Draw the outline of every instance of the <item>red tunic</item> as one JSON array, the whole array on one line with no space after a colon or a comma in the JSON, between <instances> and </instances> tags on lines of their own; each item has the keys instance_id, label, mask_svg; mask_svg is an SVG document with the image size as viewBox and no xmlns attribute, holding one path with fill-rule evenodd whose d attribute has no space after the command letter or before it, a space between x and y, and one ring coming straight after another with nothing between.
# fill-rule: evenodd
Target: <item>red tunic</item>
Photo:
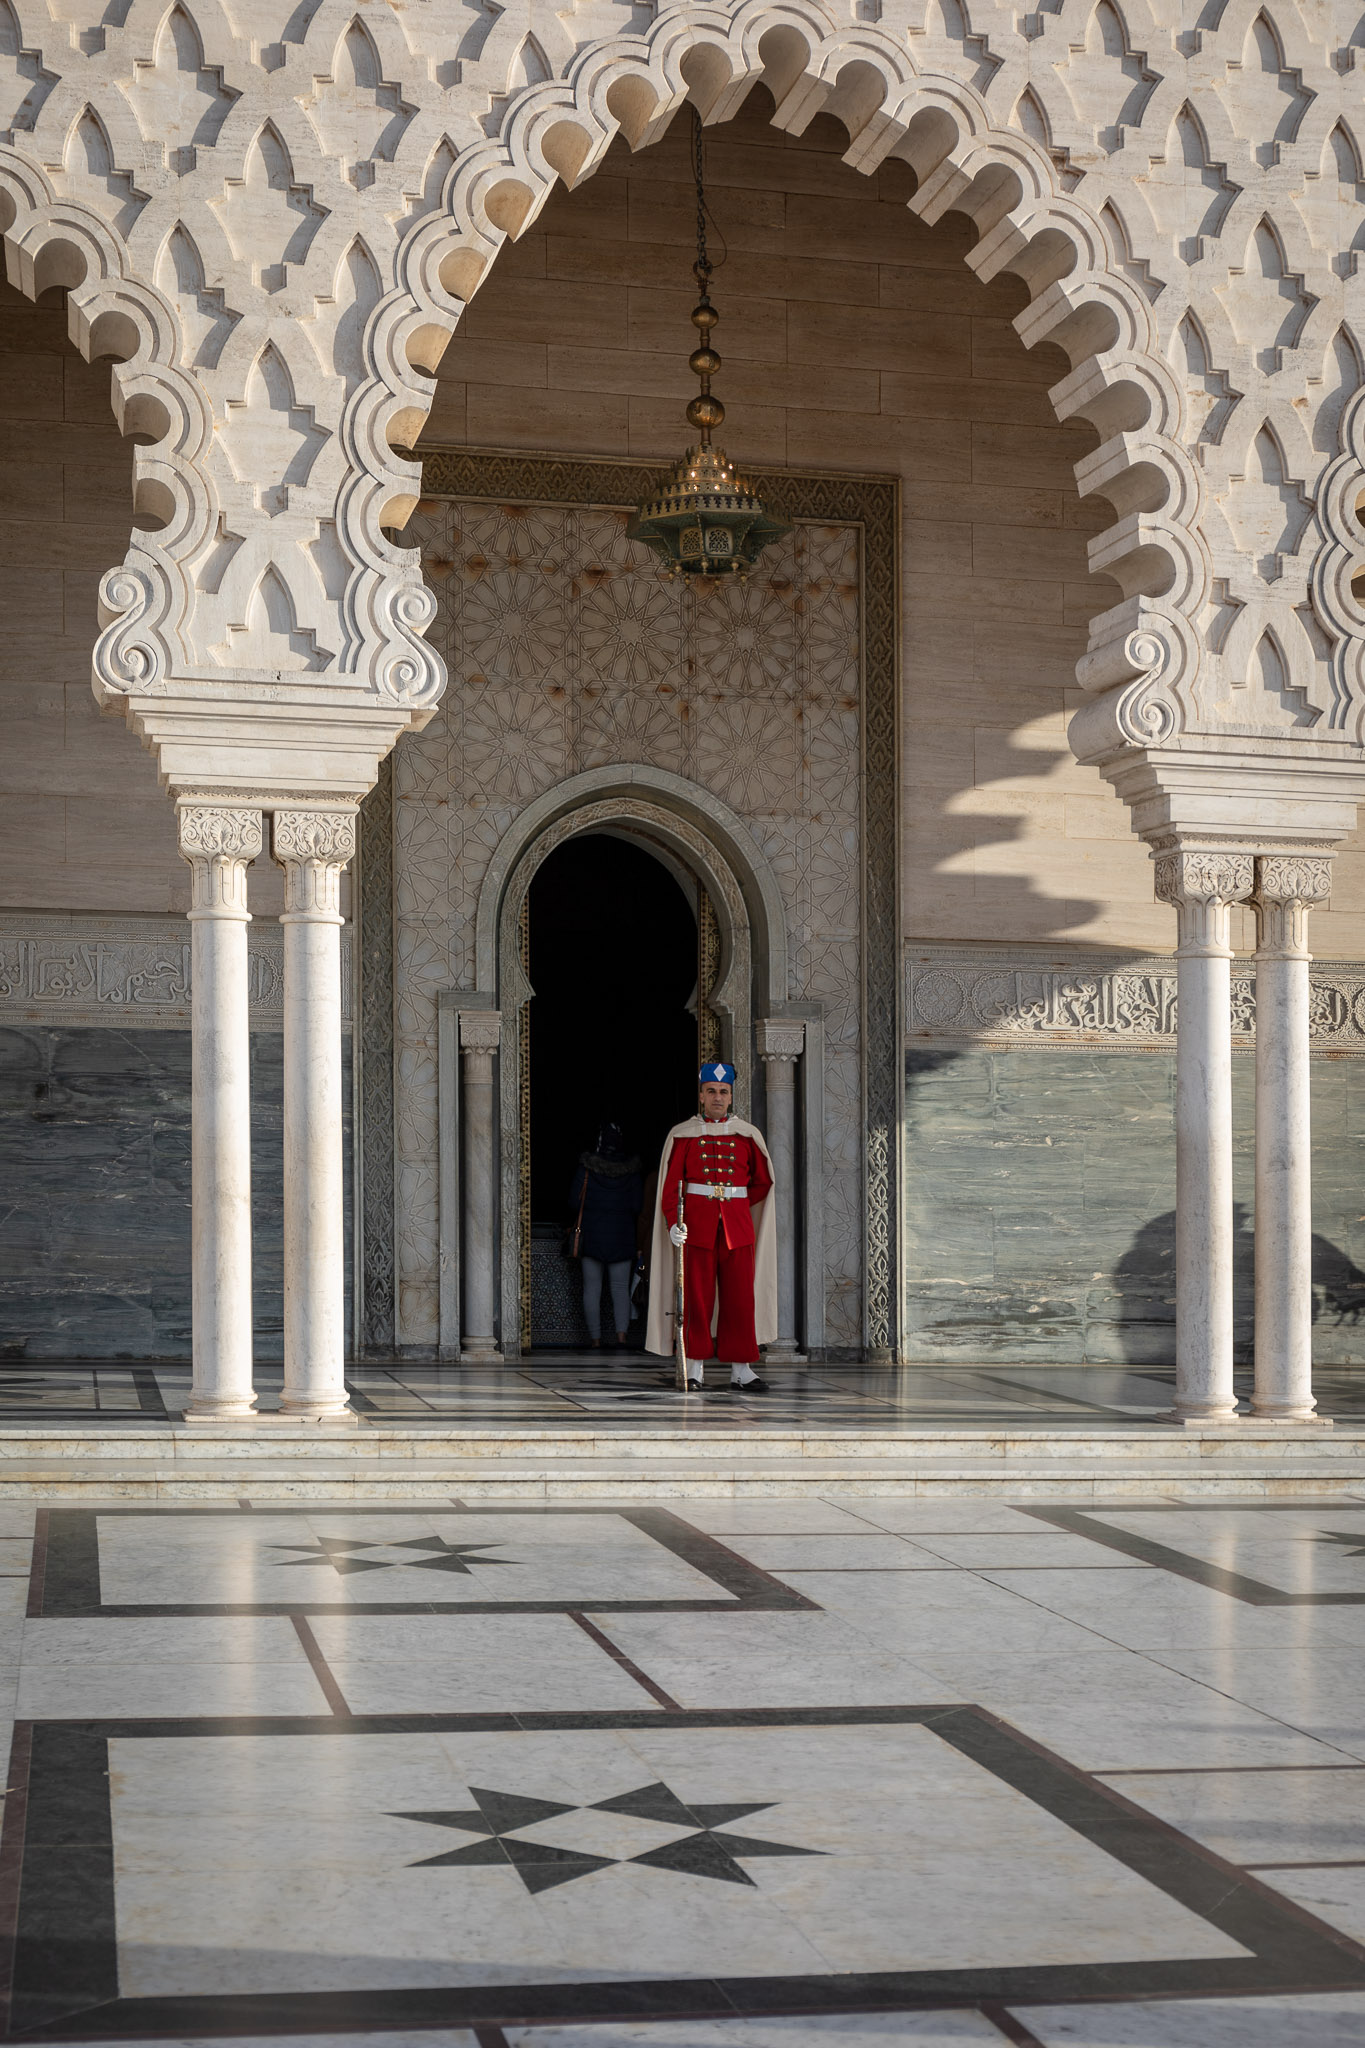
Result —
<instances>
[{"instance_id":1,"label":"red tunic","mask_svg":"<svg viewBox=\"0 0 1365 2048\"><path fill-rule=\"evenodd\" d=\"M660 1193L664 1219L670 1226L678 1220L679 1190L687 1182L703 1185L748 1185L748 1200L686 1196L684 1215L691 1243L705 1248L720 1240L731 1248L756 1242L750 1204L763 1200L772 1189L772 1176L761 1148L751 1139L735 1131L729 1120L711 1125L704 1136L675 1139Z\"/></svg>"},{"instance_id":2,"label":"red tunic","mask_svg":"<svg viewBox=\"0 0 1365 2048\"><path fill-rule=\"evenodd\" d=\"M735 1364L757 1364L759 1355L755 1331L754 1279L755 1233L750 1204L766 1198L774 1183L762 1148L726 1121L712 1123L702 1136L675 1139L659 1193L664 1220L670 1226L678 1220L680 1196L688 1233L684 1262L684 1349L689 1359L699 1362L714 1356ZM687 1181L701 1185L747 1186L747 1197L726 1199L683 1193Z\"/></svg>"}]
</instances>

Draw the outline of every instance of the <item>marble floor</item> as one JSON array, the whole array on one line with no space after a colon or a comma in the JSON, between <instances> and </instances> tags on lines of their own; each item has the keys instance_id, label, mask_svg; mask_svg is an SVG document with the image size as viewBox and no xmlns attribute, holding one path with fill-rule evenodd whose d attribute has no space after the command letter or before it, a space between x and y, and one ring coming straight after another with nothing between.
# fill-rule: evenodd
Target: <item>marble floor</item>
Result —
<instances>
[{"instance_id":1,"label":"marble floor","mask_svg":"<svg viewBox=\"0 0 1365 2048\"><path fill-rule=\"evenodd\" d=\"M965 1499L709 1500L587 1506L0 1505L0 1701L10 1753L0 1845L0 2000L5 2038L49 2041L357 2044L379 2048L818 2048L1003 2043L1045 2048L1249 2048L1365 2041L1365 1492L1359 1498L1239 1503L1164 1500L1078 1507Z\"/></svg>"},{"instance_id":2,"label":"marble floor","mask_svg":"<svg viewBox=\"0 0 1365 2048\"><path fill-rule=\"evenodd\" d=\"M680 1395L659 1380L671 1371L671 1362L640 1353L595 1358L592 1354L546 1353L500 1368L401 1361L357 1363L347 1373L351 1403L369 1425L502 1427L535 1430L638 1428L642 1423L687 1421L689 1429L778 1426L864 1433L925 1426L1035 1425L1080 1435L1101 1425L1141 1431L1169 1427L1174 1368L1114 1365L914 1365L888 1369L841 1365L770 1368L768 1394L751 1396L728 1385L728 1373L715 1368L702 1399ZM191 1392L189 1362L133 1364L45 1361L0 1367L0 1428L39 1422L99 1422L102 1428L178 1422ZM1313 1377L1320 1413L1347 1423L1365 1423L1365 1371L1318 1366ZM257 1364L258 1407L267 1412L279 1404L280 1368ZM1250 1370L1238 1375L1238 1397L1250 1400Z\"/></svg>"}]
</instances>

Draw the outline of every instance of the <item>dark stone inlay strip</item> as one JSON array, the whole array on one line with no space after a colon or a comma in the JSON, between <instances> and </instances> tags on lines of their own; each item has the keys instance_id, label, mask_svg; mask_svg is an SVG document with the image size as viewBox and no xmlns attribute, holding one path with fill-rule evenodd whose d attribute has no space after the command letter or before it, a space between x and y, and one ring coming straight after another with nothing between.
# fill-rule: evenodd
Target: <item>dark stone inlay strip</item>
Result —
<instances>
[{"instance_id":1,"label":"dark stone inlay strip","mask_svg":"<svg viewBox=\"0 0 1365 2048\"><path fill-rule=\"evenodd\" d=\"M605 1653L666 1709L679 1712L685 1711L676 1700L646 1674L636 1663L581 1611L570 1611L568 1618L578 1625Z\"/></svg>"},{"instance_id":2,"label":"dark stone inlay strip","mask_svg":"<svg viewBox=\"0 0 1365 2048\"><path fill-rule=\"evenodd\" d=\"M33 1546L32 1550L26 1611L26 1618L36 1618L42 1616L50 1531L50 1510L39 1507L35 1513Z\"/></svg>"},{"instance_id":3,"label":"dark stone inlay strip","mask_svg":"<svg viewBox=\"0 0 1365 2048\"><path fill-rule=\"evenodd\" d=\"M1330 1859L1318 1858L1300 1861L1264 1862L1247 1863L1241 1867L1249 1871L1272 1870L1365 1868L1365 1859Z\"/></svg>"},{"instance_id":4,"label":"dark stone inlay strip","mask_svg":"<svg viewBox=\"0 0 1365 2048\"><path fill-rule=\"evenodd\" d=\"M0 1834L0 2016L0 2030L8 2032L13 1984L21 1874L23 1861L31 1754L31 1725L20 1721L14 1727L10 1751L6 1792L3 1809L3 1830Z\"/></svg>"},{"instance_id":5,"label":"dark stone inlay strip","mask_svg":"<svg viewBox=\"0 0 1365 2048\"><path fill-rule=\"evenodd\" d=\"M618 1515L736 1597L736 1601L745 1605L805 1610L817 1609L817 1604L671 1511L656 1506L620 1507ZM599 1603L587 1602L595 1611Z\"/></svg>"},{"instance_id":6,"label":"dark stone inlay strip","mask_svg":"<svg viewBox=\"0 0 1365 2048\"><path fill-rule=\"evenodd\" d=\"M1018 2048L1045 2048L1045 2044L1017 2017L996 2001L984 2001L980 2008L983 2017L996 2027L1004 2037Z\"/></svg>"},{"instance_id":7,"label":"dark stone inlay strip","mask_svg":"<svg viewBox=\"0 0 1365 2048\"><path fill-rule=\"evenodd\" d=\"M30 1617L91 1615L101 1613L97 1515L92 1509L41 1509L46 1525L46 1554L44 1579L39 1594L40 1605L29 1607Z\"/></svg>"},{"instance_id":8,"label":"dark stone inlay strip","mask_svg":"<svg viewBox=\"0 0 1365 2048\"><path fill-rule=\"evenodd\" d=\"M112 1834L106 1737L76 1724L30 1723L32 1747L9 2022L13 2034L59 2025L78 2013L107 2008L119 2001Z\"/></svg>"},{"instance_id":9,"label":"dark stone inlay strip","mask_svg":"<svg viewBox=\"0 0 1365 2048\"><path fill-rule=\"evenodd\" d=\"M1096 1542L1109 1549L1254 1606L1365 1606L1365 1593L1329 1592L1318 1594L1291 1593L1189 1555L1141 1535L1117 1529L1095 1518L1104 1510L1052 1509L1025 1506L1020 1512ZM1296 1503L1299 1513L1304 1503Z\"/></svg>"},{"instance_id":10,"label":"dark stone inlay strip","mask_svg":"<svg viewBox=\"0 0 1365 2048\"><path fill-rule=\"evenodd\" d=\"M295 1613L290 1617L298 1639L322 1691L334 1715L351 1719L351 1710L308 1622L302 1615Z\"/></svg>"},{"instance_id":11,"label":"dark stone inlay strip","mask_svg":"<svg viewBox=\"0 0 1365 2048\"><path fill-rule=\"evenodd\" d=\"M151 1367L134 1366L131 1373L132 1382L138 1397L139 1412L168 1422L169 1417L158 1379Z\"/></svg>"}]
</instances>

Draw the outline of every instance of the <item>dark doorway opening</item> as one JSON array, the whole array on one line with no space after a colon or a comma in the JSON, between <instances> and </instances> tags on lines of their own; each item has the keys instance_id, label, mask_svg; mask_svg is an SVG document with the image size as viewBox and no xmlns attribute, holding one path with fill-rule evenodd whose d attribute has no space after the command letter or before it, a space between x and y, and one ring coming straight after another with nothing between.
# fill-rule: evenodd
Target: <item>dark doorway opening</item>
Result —
<instances>
[{"instance_id":1,"label":"dark doorway opening","mask_svg":"<svg viewBox=\"0 0 1365 2048\"><path fill-rule=\"evenodd\" d=\"M647 1178L654 1173L666 1130L695 1107L697 1032L691 1001L697 979L697 927L694 909L668 868L637 841L592 833L572 839L546 857L529 890L529 973L535 994L529 1006L532 1248L530 1342L533 1347L576 1348L587 1341L577 1293L579 1268L560 1256L560 1242L571 1220L569 1192L581 1153L592 1148L604 1120L618 1121Z\"/></svg>"}]
</instances>

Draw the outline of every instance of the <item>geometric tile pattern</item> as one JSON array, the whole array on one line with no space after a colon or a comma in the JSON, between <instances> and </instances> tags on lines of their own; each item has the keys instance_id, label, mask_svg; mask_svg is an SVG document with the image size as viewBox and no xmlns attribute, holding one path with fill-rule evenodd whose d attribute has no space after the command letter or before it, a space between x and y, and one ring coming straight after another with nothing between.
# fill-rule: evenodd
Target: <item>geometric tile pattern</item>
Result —
<instances>
[{"instance_id":1,"label":"geometric tile pattern","mask_svg":"<svg viewBox=\"0 0 1365 2048\"><path fill-rule=\"evenodd\" d=\"M476 1554L500 1546L489 1544L451 1544L437 1534L388 1543L374 1543L364 1539L322 1536L312 1545L273 1546L299 1551L299 1555L275 1560L281 1566L328 1565L339 1575L405 1567L471 1575L470 1556L476 1556L480 1565L517 1565L515 1560L484 1557ZM392 1550L400 1555L377 1558L356 1554L377 1549ZM413 1556L413 1551L435 1554Z\"/></svg>"},{"instance_id":2,"label":"geometric tile pattern","mask_svg":"<svg viewBox=\"0 0 1365 2048\"><path fill-rule=\"evenodd\" d=\"M718 1832L724 1824L767 1809L775 1802L685 1804L666 1784L659 1781L584 1807L470 1786L477 1810L409 1812L394 1816L473 1834L483 1838L422 1860L413 1867L511 1864L529 1892L538 1893L626 1860L687 1875L752 1886L754 1881L743 1868L739 1858L814 1855L826 1852ZM545 1823L576 1812L601 1812L665 1826L671 1837L629 1858L610 1857L544 1841L535 1831Z\"/></svg>"}]
</instances>

